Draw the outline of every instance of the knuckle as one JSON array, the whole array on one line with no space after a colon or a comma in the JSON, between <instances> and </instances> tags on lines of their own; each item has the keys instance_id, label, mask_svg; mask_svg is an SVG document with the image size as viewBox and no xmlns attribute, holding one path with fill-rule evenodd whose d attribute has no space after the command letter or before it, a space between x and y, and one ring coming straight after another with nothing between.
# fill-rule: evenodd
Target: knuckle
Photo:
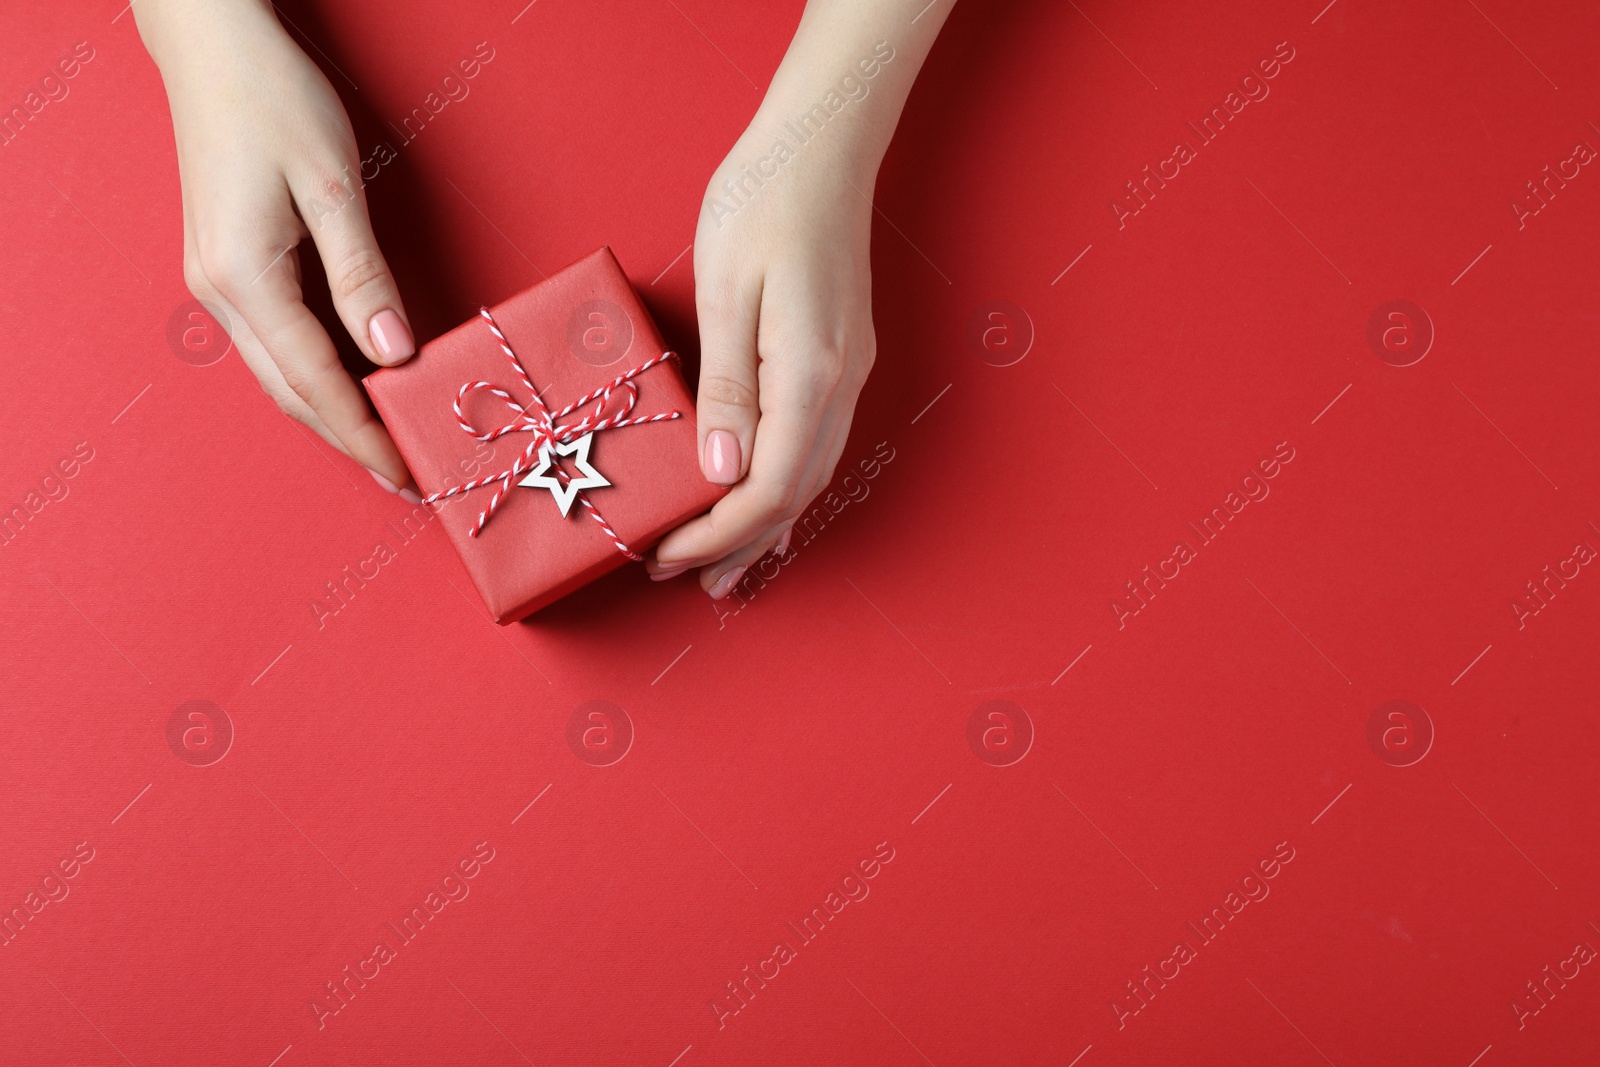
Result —
<instances>
[{"instance_id":1,"label":"knuckle","mask_svg":"<svg viewBox=\"0 0 1600 1067\"><path fill-rule=\"evenodd\" d=\"M317 387L316 375L301 366L291 365L279 368L289 392L288 396L314 409L316 405Z\"/></svg>"},{"instance_id":2,"label":"knuckle","mask_svg":"<svg viewBox=\"0 0 1600 1067\"><path fill-rule=\"evenodd\" d=\"M340 258L333 283L335 293L344 299L353 299L386 286L389 276L387 264L379 251L371 247L364 247L351 251Z\"/></svg>"},{"instance_id":3,"label":"knuckle","mask_svg":"<svg viewBox=\"0 0 1600 1067\"><path fill-rule=\"evenodd\" d=\"M197 241L195 268L209 288L231 298L244 288L250 276L245 257L246 242L226 232L212 232L201 235Z\"/></svg>"},{"instance_id":4,"label":"knuckle","mask_svg":"<svg viewBox=\"0 0 1600 1067\"><path fill-rule=\"evenodd\" d=\"M858 349L858 355L856 361L858 372L863 380L875 365L878 352L878 348L875 334L869 333L863 343Z\"/></svg>"},{"instance_id":5,"label":"knuckle","mask_svg":"<svg viewBox=\"0 0 1600 1067\"><path fill-rule=\"evenodd\" d=\"M742 411L754 411L757 405L756 392L746 383L730 377L712 374L702 377L699 390L700 403L701 407L714 407Z\"/></svg>"},{"instance_id":6,"label":"knuckle","mask_svg":"<svg viewBox=\"0 0 1600 1067\"><path fill-rule=\"evenodd\" d=\"M831 486L838 469L838 461L827 465L815 475L804 495L804 499L801 505L803 507L825 491Z\"/></svg>"},{"instance_id":7,"label":"knuckle","mask_svg":"<svg viewBox=\"0 0 1600 1067\"><path fill-rule=\"evenodd\" d=\"M263 390L269 397L282 414L297 421L305 422L306 404L291 388L263 386Z\"/></svg>"},{"instance_id":8,"label":"knuckle","mask_svg":"<svg viewBox=\"0 0 1600 1067\"><path fill-rule=\"evenodd\" d=\"M763 486L757 493L753 502L760 520L766 523L774 523L797 511L799 503L797 478L786 478Z\"/></svg>"},{"instance_id":9,"label":"knuckle","mask_svg":"<svg viewBox=\"0 0 1600 1067\"><path fill-rule=\"evenodd\" d=\"M804 376L805 385L812 391L819 394L832 394L844 380L849 362L842 348L834 344L813 345L811 357L806 361Z\"/></svg>"},{"instance_id":10,"label":"knuckle","mask_svg":"<svg viewBox=\"0 0 1600 1067\"><path fill-rule=\"evenodd\" d=\"M215 292L201 264L198 253L190 252L185 255L183 266L183 279L188 290L197 299L207 299L213 296Z\"/></svg>"}]
</instances>

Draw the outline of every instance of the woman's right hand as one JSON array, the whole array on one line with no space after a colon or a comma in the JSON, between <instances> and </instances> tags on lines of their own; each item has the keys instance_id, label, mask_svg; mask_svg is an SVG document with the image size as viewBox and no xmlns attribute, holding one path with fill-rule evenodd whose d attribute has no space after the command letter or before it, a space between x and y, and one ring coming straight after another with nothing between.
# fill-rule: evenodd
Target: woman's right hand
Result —
<instances>
[{"instance_id":1,"label":"woman's right hand","mask_svg":"<svg viewBox=\"0 0 1600 1067\"><path fill-rule=\"evenodd\" d=\"M133 7L140 33L166 84L176 138L184 214L184 275L194 296L219 307L242 358L276 405L368 469L383 488L416 501L411 476L388 433L368 405L362 389L343 368L328 332L303 302L298 244L311 236L322 262L340 320L367 358L379 365L396 365L413 355L415 346L396 285L373 235L362 188L357 144L343 106L326 78L279 24L268 0L142 0Z\"/></svg>"}]
</instances>

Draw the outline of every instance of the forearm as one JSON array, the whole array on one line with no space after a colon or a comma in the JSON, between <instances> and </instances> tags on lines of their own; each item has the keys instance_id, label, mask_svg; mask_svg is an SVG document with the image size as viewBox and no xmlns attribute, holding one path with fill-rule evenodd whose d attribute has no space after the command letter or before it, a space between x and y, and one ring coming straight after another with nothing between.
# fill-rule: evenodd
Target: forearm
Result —
<instances>
[{"instance_id":1,"label":"forearm","mask_svg":"<svg viewBox=\"0 0 1600 1067\"><path fill-rule=\"evenodd\" d=\"M797 31L751 126L798 149L797 140L846 169L852 179L872 183L914 82L955 0L926 0L809 0Z\"/></svg>"},{"instance_id":2,"label":"forearm","mask_svg":"<svg viewBox=\"0 0 1600 1067\"><path fill-rule=\"evenodd\" d=\"M132 9L141 39L152 58L164 75L179 66L206 66L206 56L216 57L219 62L231 49L263 32L281 32L270 0L137 0Z\"/></svg>"}]
</instances>

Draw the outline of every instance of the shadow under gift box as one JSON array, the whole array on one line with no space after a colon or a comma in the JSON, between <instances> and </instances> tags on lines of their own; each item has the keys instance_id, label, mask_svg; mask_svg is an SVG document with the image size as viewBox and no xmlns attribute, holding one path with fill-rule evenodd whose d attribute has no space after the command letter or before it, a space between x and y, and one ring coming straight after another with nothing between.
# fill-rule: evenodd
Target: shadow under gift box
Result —
<instances>
[{"instance_id":1,"label":"shadow under gift box","mask_svg":"<svg viewBox=\"0 0 1600 1067\"><path fill-rule=\"evenodd\" d=\"M574 501L564 519L550 490L519 485L519 474L506 490L499 481L439 502L436 512L490 613L501 625L517 621L629 561L580 502ZM607 246L489 310L552 414L667 350L658 330ZM532 437L527 431L509 433L485 445L461 428L453 407L463 384L486 381L532 410L532 400L486 321L476 317L425 345L408 363L374 372L365 379L366 389L425 497L510 469L520 461ZM666 360L632 379L639 392L632 418L678 410L683 417L606 429L594 434L588 461L612 484L583 492L627 546L642 555L667 532L711 507L727 490L707 483L699 468L693 403L676 360ZM484 388L463 400L463 410L481 434L507 424L518 413ZM470 534L497 490L506 494L477 536ZM557 421L558 426L577 422L595 409L593 402ZM618 388L605 412L618 412L626 391Z\"/></svg>"}]
</instances>

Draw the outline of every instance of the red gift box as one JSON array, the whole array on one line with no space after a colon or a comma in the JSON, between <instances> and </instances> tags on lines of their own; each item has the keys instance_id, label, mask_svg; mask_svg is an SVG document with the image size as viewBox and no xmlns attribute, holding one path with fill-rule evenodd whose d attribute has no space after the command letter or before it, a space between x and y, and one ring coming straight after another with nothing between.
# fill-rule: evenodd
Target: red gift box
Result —
<instances>
[{"instance_id":1,"label":"red gift box","mask_svg":"<svg viewBox=\"0 0 1600 1067\"><path fill-rule=\"evenodd\" d=\"M655 325L608 247L602 249L435 340L405 364L368 375L365 387L425 496L430 500L493 618L503 624L519 620L645 552L667 532L708 508L727 491L706 481L697 462L693 400Z\"/></svg>"}]
</instances>

